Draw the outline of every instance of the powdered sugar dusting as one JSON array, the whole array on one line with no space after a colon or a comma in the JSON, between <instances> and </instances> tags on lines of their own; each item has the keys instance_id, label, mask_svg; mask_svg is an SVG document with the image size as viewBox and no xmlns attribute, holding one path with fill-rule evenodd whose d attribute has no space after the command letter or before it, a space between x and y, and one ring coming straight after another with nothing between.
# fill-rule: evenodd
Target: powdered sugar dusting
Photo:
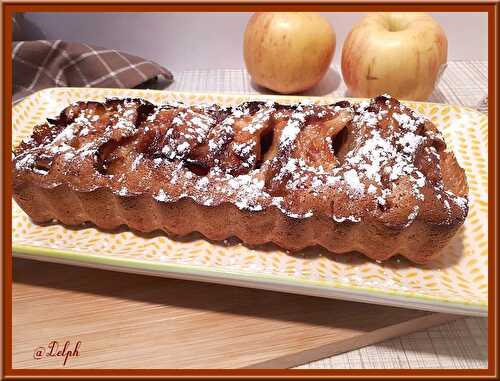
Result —
<instances>
[{"instance_id":1,"label":"powdered sugar dusting","mask_svg":"<svg viewBox=\"0 0 500 381\"><path fill-rule=\"evenodd\" d=\"M364 185L360 180L357 173L354 169L350 169L350 170L345 172L343 175L345 183L347 184L354 193L356 195L363 195L364 193Z\"/></svg>"},{"instance_id":2,"label":"powdered sugar dusting","mask_svg":"<svg viewBox=\"0 0 500 381\"><path fill-rule=\"evenodd\" d=\"M78 162L90 158L104 163L99 178L113 179L116 194L124 197L134 194L124 170L155 181L148 189L157 202L176 201L185 196L204 206L215 206L228 201L242 211L261 212L272 205L292 219L312 218L317 212L328 213L336 223L359 223L366 213L380 214L395 205L392 201L402 184L410 184L413 205L408 217L407 227L420 216L420 204L424 201L423 187L431 187L450 215L453 206L458 206L465 216L469 201L447 190L439 176L430 181L418 161L421 154L440 171L438 146L442 139L437 131L424 128L427 122L425 118L401 105L392 98L384 97L379 108L380 99L355 105L337 105L318 107L312 101L294 105L288 108L274 103L247 104L224 109L216 105L189 106L179 103L170 103L152 108L139 125L137 103L129 100L119 103L111 123L99 125L101 119L94 110L82 112L50 139L36 147L32 140L25 141L33 150L26 150L14 158L16 171L30 171L39 176L51 176L50 166L57 157L59 165L76 166ZM351 135L350 146L341 159L336 158L336 135L325 136L323 142L334 159L328 163L311 161L311 156L319 155L324 148L317 143L309 153L299 150L305 131L315 123L334 123L340 123ZM115 148L102 149L105 144L112 142L119 148L125 139L132 149L131 153L117 159L109 153ZM269 148L265 148L258 135L281 122L281 130L276 129ZM336 193L348 196L350 209L337 211L344 206L334 202ZM107 173L108 162L121 166L118 175ZM264 160L262 151L267 149L274 154ZM136 139L140 135L146 145L142 146ZM41 160L43 152L49 158ZM105 155L111 155L109 159L102 160ZM147 151L154 146L156 151Z\"/></svg>"}]
</instances>

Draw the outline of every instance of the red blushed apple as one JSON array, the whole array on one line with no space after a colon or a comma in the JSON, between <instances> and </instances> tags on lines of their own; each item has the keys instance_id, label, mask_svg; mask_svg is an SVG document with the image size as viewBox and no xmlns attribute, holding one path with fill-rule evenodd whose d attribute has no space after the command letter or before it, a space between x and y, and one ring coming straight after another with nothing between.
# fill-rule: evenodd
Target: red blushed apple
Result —
<instances>
[{"instance_id":1,"label":"red blushed apple","mask_svg":"<svg viewBox=\"0 0 500 381\"><path fill-rule=\"evenodd\" d=\"M400 99L417 100L425 100L431 95L441 70L447 61L447 38L439 24L430 16L424 13L375 13L365 17L352 29L344 43L342 52L341 63L343 77L348 89L350 96L361 97L373 97L383 93L387 93Z\"/></svg>"},{"instance_id":2,"label":"red blushed apple","mask_svg":"<svg viewBox=\"0 0 500 381\"><path fill-rule=\"evenodd\" d=\"M280 93L294 93L306 90L318 83L327 72L334 54L336 43L336 37L333 29L326 19L316 13L307 13L266 12L253 14L246 28L244 38L244 60L248 71L253 79L257 84Z\"/></svg>"}]
</instances>

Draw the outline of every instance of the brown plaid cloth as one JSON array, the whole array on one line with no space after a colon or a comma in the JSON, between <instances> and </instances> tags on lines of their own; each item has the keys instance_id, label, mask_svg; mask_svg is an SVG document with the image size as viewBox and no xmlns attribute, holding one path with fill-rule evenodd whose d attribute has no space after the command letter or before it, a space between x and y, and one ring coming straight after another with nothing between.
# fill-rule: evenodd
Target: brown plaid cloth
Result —
<instances>
[{"instance_id":1,"label":"brown plaid cloth","mask_svg":"<svg viewBox=\"0 0 500 381\"><path fill-rule=\"evenodd\" d=\"M32 93L45 88L65 86L72 87L94 87L133 88L150 81L155 80L159 75L163 76L169 85L173 80L173 76L170 71L154 62L132 55L115 50L96 47L82 43L72 43L59 40L53 41L39 40L37 41L18 41L13 43L12 55L13 65L13 101L15 102Z\"/></svg>"}]
</instances>

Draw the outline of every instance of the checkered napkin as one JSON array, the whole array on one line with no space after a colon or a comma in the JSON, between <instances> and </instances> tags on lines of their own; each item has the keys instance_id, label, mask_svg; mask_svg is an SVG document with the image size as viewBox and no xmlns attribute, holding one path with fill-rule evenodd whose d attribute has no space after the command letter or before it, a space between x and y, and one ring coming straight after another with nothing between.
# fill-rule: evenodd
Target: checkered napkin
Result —
<instances>
[{"instance_id":1,"label":"checkered napkin","mask_svg":"<svg viewBox=\"0 0 500 381\"><path fill-rule=\"evenodd\" d=\"M96 47L87 44L66 42L59 40L55 41L39 40L37 41L18 41L13 43L12 57L13 63L13 101L15 102L32 93L44 88L65 86L72 87L99 87L122 88L133 88L155 80L162 75L167 85L173 81L173 76L170 71L154 62L116 50Z\"/></svg>"}]
</instances>

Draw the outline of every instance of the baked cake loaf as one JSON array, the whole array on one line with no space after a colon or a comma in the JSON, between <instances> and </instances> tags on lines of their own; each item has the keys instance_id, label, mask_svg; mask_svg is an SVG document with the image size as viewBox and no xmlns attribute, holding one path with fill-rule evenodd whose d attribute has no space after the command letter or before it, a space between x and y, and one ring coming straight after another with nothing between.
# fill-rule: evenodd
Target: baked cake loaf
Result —
<instances>
[{"instance_id":1,"label":"baked cake loaf","mask_svg":"<svg viewBox=\"0 0 500 381\"><path fill-rule=\"evenodd\" d=\"M468 213L468 189L464 172L432 123L389 96L380 97L354 105L344 101L329 105L306 103L283 105L270 102L247 102L235 107L223 107L216 105L153 104L141 99L108 99L104 102L77 102L64 109L59 116L35 127L32 136L15 148L12 168L14 200L37 223L57 220L70 226L90 222L103 229L113 229L123 225L142 232L160 229L175 235L185 235L196 230L214 241L236 236L249 245L272 242L287 250L297 250L316 244L336 253L358 251L376 260L385 260L399 253L417 263L424 263L435 257L463 223Z\"/></svg>"}]
</instances>

